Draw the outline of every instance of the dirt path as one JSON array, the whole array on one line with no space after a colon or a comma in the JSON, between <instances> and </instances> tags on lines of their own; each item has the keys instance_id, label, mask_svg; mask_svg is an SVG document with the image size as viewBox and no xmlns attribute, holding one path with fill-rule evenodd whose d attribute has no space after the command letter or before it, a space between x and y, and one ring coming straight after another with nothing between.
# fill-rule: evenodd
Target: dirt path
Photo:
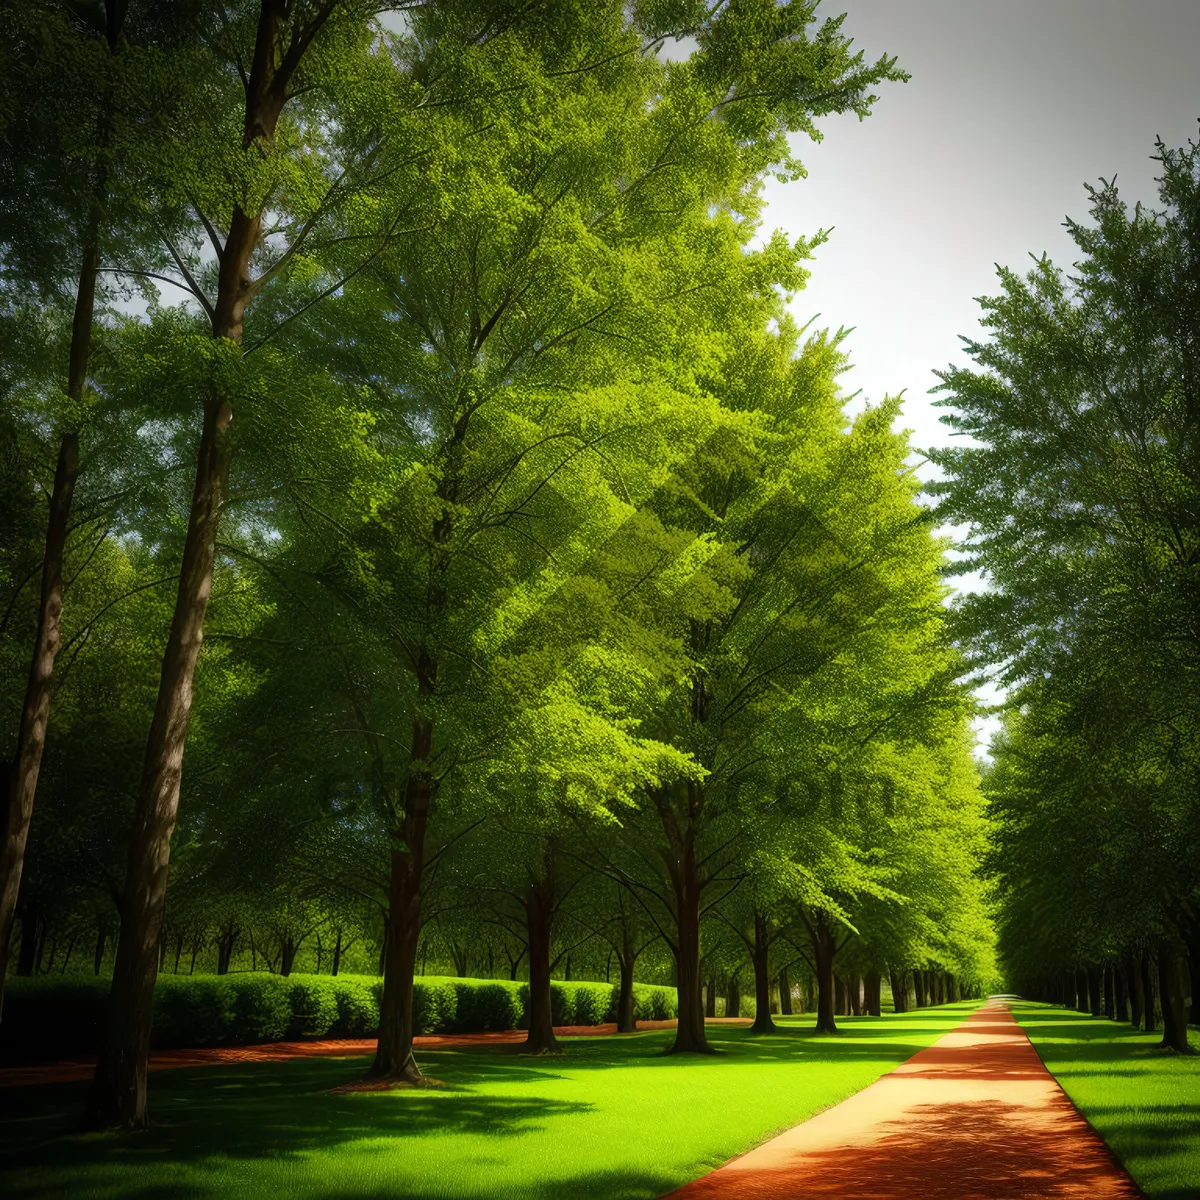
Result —
<instances>
[{"instance_id":1,"label":"dirt path","mask_svg":"<svg viewBox=\"0 0 1200 1200\"><path fill-rule=\"evenodd\" d=\"M150 1071L216 1065L286 1061L299 1058L324 1057L357 1057L374 1055L377 1040L372 1039L328 1039L299 1042L283 1042L237 1047L219 1047L163 1051L152 1054L149 1065ZM94 1070L94 1058L20 1067L0 1068L0 1087L73 1082L90 1079ZM425 1035L414 1038L414 1045L419 1049L467 1048L495 1044L520 1044L528 1036L522 1029L495 1032L454 1035ZM558 1036L605 1036L617 1033L616 1023L593 1026L567 1026L554 1028ZM675 1020L637 1021L638 1032L674 1028ZM749 1018L707 1018L713 1024L751 1025Z\"/></svg>"},{"instance_id":2,"label":"dirt path","mask_svg":"<svg viewBox=\"0 0 1200 1200\"><path fill-rule=\"evenodd\" d=\"M1133 1200L1141 1194L1055 1081L1004 1004L992 1001L953 1031L863 1091L670 1195L678 1200L811 1200L852 1197L856 1200L1024 1200L1040 1196L1064 1200Z\"/></svg>"}]
</instances>

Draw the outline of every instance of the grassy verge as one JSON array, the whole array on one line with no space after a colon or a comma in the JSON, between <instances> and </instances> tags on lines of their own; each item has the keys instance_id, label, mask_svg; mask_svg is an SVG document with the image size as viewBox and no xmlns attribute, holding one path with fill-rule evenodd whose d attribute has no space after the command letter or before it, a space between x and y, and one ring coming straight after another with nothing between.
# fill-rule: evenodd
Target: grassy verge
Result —
<instances>
[{"instance_id":1,"label":"grassy verge","mask_svg":"<svg viewBox=\"0 0 1200 1200\"><path fill-rule=\"evenodd\" d=\"M526 1058L505 1047L426 1053L421 1065L445 1084L444 1089L332 1095L329 1090L362 1075L363 1060L317 1060L158 1072L151 1076L152 1131L135 1136L64 1133L81 1104L81 1085L0 1089L0 1193L8 1197L279 1197L342 1200L388 1196L417 1200L476 1198L630 1200L660 1195L860 1089L954 1027L977 1005L971 1002L916 1013L844 1020L839 1037L815 1037L809 1017L785 1018L780 1034L754 1038L743 1028L709 1027L719 1054L707 1059L678 1059L662 1054L672 1035L659 1031L621 1037L568 1039L562 1059Z\"/></svg>"},{"instance_id":2,"label":"grassy verge","mask_svg":"<svg viewBox=\"0 0 1200 1200\"><path fill-rule=\"evenodd\" d=\"M1193 1200L1200 1195L1200 1056L1187 1058L1158 1051L1159 1034L1143 1034L1115 1022L1040 1004L1020 1003L1012 1011L1026 1031L1048 1069L1052 1071L1074 1103L1100 1133L1150 1200Z\"/></svg>"}]
</instances>

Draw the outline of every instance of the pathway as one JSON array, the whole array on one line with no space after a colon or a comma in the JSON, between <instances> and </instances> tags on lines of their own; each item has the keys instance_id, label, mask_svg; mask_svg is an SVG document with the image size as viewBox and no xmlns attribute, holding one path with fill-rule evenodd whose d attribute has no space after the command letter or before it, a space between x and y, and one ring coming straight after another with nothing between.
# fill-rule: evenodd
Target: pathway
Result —
<instances>
[{"instance_id":1,"label":"pathway","mask_svg":"<svg viewBox=\"0 0 1200 1200\"><path fill-rule=\"evenodd\" d=\"M812 1200L853 1197L857 1200L1021 1200L1038 1197L1071 1200L1134 1200L1140 1193L1044 1066L1005 1004L991 1001L949 1034L861 1092L674 1193L673 1200Z\"/></svg>"},{"instance_id":2,"label":"pathway","mask_svg":"<svg viewBox=\"0 0 1200 1200\"><path fill-rule=\"evenodd\" d=\"M361 1057L375 1054L377 1042L371 1039L326 1039L241 1046L170 1050L153 1053L148 1066L151 1071L204 1066L286 1061L299 1058L324 1057ZM72 1082L90 1079L94 1071L94 1058L0 1069L0 1087ZM525 1041L527 1033L522 1030L448 1035L422 1035L414 1038L415 1049L467 1048L495 1044L518 1044ZM616 1033L616 1023L602 1025L554 1027L557 1036L608 1036ZM637 1021L638 1031L675 1028L676 1020ZM750 1025L749 1018L707 1018L709 1023Z\"/></svg>"}]
</instances>

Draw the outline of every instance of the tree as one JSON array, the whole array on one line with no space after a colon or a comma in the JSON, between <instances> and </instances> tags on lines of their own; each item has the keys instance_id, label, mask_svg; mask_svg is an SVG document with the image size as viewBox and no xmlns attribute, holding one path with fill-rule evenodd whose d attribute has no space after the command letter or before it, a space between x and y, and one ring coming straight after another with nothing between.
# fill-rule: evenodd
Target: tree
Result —
<instances>
[{"instance_id":1,"label":"tree","mask_svg":"<svg viewBox=\"0 0 1200 1200\"><path fill-rule=\"evenodd\" d=\"M983 570L992 588L963 604L959 629L979 665L1009 684L1027 713L1011 722L990 788L1005 831L995 863L1006 897L1004 948L1014 968L1029 973L1033 958L1015 949L1022 935L1043 954L1037 974L1090 969L1094 994L1105 959L1122 958L1139 941L1156 943L1170 1018L1166 1042L1185 1051L1186 956L1197 912L1197 810L1192 798L1197 769L1198 599L1194 573L1200 538L1195 499L1200 490L1195 463L1197 352L1197 236L1200 229L1200 147L1169 150L1159 143L1161 211L1126 207L1112 183L1089 189L1092 223L1068 222L1082 258L1069 278L1043 257L1026 278L1001 270L1002 295L983 301L991 341L966 343L976 365L942 373L951 427L974 438L972 447L935 452L948 477L936 485L945 519L972 526L962 570ZM1077 850L1047 862L1032 843L1051 832ZM1022 900L1015 891L1026 878L1033 891Z\"/></svg>"}]
</instances>

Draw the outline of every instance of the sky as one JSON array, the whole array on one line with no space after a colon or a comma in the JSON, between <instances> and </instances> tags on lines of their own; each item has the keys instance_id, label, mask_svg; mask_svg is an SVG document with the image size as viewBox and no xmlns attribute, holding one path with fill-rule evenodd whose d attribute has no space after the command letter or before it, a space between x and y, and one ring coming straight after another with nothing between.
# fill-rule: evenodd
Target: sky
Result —
<instances>
[{"instance_id":1,"label":"sky","mask_svg":"<svg viewBox=\"0 0 1200 1200\"><path fill-rule=\"evenodd\" d=\"M781 228L794 237L833 227L829 241L815 252L810 281L791 306L801 324L818 313L817 327L854 326L846 345L855 368L842 379L847 391L863 390L860 403L904 391L904 420L918 448L949 441L933 404L934 369L965 360L958 335L980 335L978 296L996 293L996 263L1024 271L1044 252L1065 268L1074 261L1074 246L1062 222L1088 215L1084 184L1114 177L1127 200L1156 203L1154 139L1180 146L1200 132L1200 0L824 0L819 15L847 14L843 29L872 63L882 54L895 55L912 80L883 86L871 118L833 117L822 122L823 142L794 141L809 178L766 187L765 231ZM983 750L997 721L987 717L976 723Z\"/></svg>"}]
</instances>

